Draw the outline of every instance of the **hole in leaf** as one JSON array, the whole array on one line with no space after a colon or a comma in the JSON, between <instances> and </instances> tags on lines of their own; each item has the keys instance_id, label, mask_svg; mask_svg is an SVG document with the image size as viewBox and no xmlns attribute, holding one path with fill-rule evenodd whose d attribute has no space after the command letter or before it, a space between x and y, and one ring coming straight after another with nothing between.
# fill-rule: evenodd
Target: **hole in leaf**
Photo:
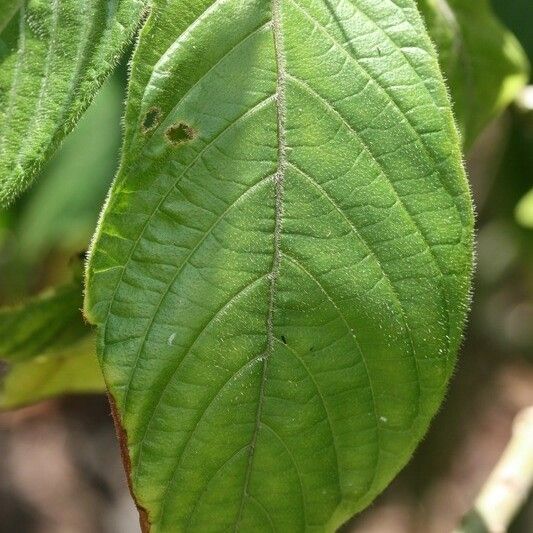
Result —
<instances>
[{"instance_id":1,"label":"hole in leaf","mask_svg":"<svg viewBox=\"0 0 533 533\"><path fill-rule=\"evenodd\" d=\"M193 139L196 135L195 131L191 127L184 123L180 123L170 126L166 131L166 137L170 144L177 146Z\"/></svg>"},{"instance_id":2,"label":"hole in leaf","mask_svg":"<svg viewBox=\"0 0 533 533\"><path fill-rule=\"evenodd\" d=\"M285 336L283 335L281 335L281 339L282 341L285 345L287 344L287 340Z\"/></svg>"},{"instance_id":3,"label":"hole in leaf","mask_svg":"<svg viewBox=\"0 0 533 533\"><path fill-rule=\"evenodd\" d=\"M151 107L147 112L144 118L142 127L144 134L154 129L159 125L161 117L161 113L160 109L156 107Z\"/></svg>"}]
</instances>

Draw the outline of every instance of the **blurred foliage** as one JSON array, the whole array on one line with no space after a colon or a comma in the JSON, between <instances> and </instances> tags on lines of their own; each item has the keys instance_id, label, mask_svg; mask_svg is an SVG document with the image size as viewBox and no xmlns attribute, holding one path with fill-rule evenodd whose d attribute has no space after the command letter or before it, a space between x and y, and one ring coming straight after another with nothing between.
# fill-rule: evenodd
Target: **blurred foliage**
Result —
<instances>
[{"instance_id":1,"label":"blurred foliage","mask_svg":"<svg viewBox=\"0 0 533 533\"><path fill-rule=\"evenodd\" d=\"M96 226L98 215L118 164L121 135L121 118L126 75L123 67L108 80L74 131L63 144L60 150L45 168L37 184L22 199L9 209L0 212L0 304L12 306L0 309L0 357L3 361L0 386L0 409L17 407L66 392L102 392L103 380L95 355L94 336L81 315L83 295L82 270L76 255L86 249ZM27 296L56 285L60 287L28 300ZM74 280L66 282L72 275L72 263L76 264Z\"/></svg>"},{"instance_id":2,"label":"blurred foliage","mask_svg":"<svg viewBox=\"0 0 533 533\"><path fill-rule=\"evenodd\" d=\"M67 392L101 392L103 388L103 380L95 355L95 337L91 328L84 322L81 314L83 277L81 264L76 266L73 280L57 289L49 291L29 300L22 306L0 309L0 357L4 362L0 390L0 409L14 408Z\"/></svg>"},{"instance_id":3,"label":"blurred foliage","mask_svg":"<svg viewBox=\"0 0 533 533\"><path fill-rule=\"evenodd\" d=\"M66 251L84 245L94 230L96 219L96 215L109 186L109 177L113 176L119 144L122 92L116 78L105 85L90 112L83 118L74 134L64 143L60 157L55 158L48 167L41 181L35 188L19 216L17 221L20 238L18 246L27 259L34 261L51 247L59 247ZM46 211L39 208L46 205Z\"/></svg>"},{"instance_id":4,"label":"blurred foliage","mask_svg":"<svg viewBox=\"0 0 533 533\"><path fill-rule=\"evenodd\" d=\"M121 132L121 119L125 80L124 68L108 80L90 108L71 135L67 138L60 150L45 168L37 184L23 198L7 211L0 211L0 303L9 303L18 301L29 293L34 293L49 285L58 283L68 275L67 263L70 257L87 248L90 239L96 226L98 215L118 164Z\"/></svg>"},{"instance_id":5,"label":"blurred foliage","mask_svg":"<svg viewBox=\"0 0 533 533\"><path fill-rule=\"evenodd\" d=\"M0 409L15 408L63 393L84 392L102 392L103 380L95 355L94 335L83 319L81 312L83 297L82 266L77 256L86 249L97 223L98 216L118 164L121 139L121 119L126 80L126 66L122 65L118 72L106 82L88 111L53 159L46 165L36 185L8 210L0 211L0 304L10 306L0 309ZM42 290L51 286L58 286L57 290ZM74 263L74 279L69 281ZM27 296L41 293L32 299Z\"/></svg>"},{"instance_id":6,"label":"blurred foliage","mask_svg":"<svg viewBox=\"0 0 533 533\"><path fill-rule=\"evenodd\" d=\"M95 354L95 338L91 336L85 336L67 348L45 352L25 361L12 363L6 370L0 385L0 410L19 408L46 399L65 394L82 393L102 393L105 389L102 375Z\"/></svg>"},{"instance_id":7,"label":"blurred foliage","mask_svg":"<svg viewBox=\"0 0 533 533\"><path fill-rule=\"evenodd\" d=\"M488 0L419 0L419 5L425 17L428 30L439 51L439 61L450 89L456 117L466 148L470 147L489 121L501 113L515 98L527 81L529 66L525 54L516 38L494 15Z\"/></svg>"},{"instance_id":8,"label":"blurred foliage","mask_svg":"<svg viewBox=\"0 0 533 533\"><path fill-rule=\"evenodd\" d=\"M533 229L527 223L527 212L533 173L533 111L516 108L510 113L508 126L499 125L508 132L503 137L504 150L486 201L479 208L478 267L478 284L475 301L478 312L473 313L473 321L478 332L489 339L509 357L515 356L533 358L533 251ZM483 148L488 152L494 149L489 145Z\"/></svg>"},{"instance_id":9,"label":"blurred foliage","mask_svg":"<svg viewBox=\"0 0 533 533\"><path fill-rule=\"evenodd\" d=\"M531 0L491 0L496 13L502 21L516 36L525 50L530 59L533 59L532 3Z\"/></svg>"}]
</instances>

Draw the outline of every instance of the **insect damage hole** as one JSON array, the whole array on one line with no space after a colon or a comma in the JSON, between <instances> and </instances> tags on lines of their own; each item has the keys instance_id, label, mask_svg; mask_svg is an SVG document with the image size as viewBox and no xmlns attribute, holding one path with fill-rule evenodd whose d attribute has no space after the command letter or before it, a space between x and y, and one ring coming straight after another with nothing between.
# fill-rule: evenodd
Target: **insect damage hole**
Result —
<instances>
[{"instance_id":1,"label":"insect damage hole","mask_svg":"<svg viewBox=\"0 0 533 533\"><path fill-rule=\"evenodd\" d=\"M159 125L161 118L161 110L157 107L151 107L146 113L143 122L142 126L143 134L153 130Z\"/></svg>"},{"instance_id":2,"label":"insect damage hole","mask_svg":"<svg viewBox=\"0 0 533 533\"><path fill-rule=\"evenodd\" d=\"M178 123L169 127L166 131L166 137L168 141L171 145L176 146L180 145L193 139L196 135L195 131L188 125L184 123Z\"/></svg>"}]
</instances>

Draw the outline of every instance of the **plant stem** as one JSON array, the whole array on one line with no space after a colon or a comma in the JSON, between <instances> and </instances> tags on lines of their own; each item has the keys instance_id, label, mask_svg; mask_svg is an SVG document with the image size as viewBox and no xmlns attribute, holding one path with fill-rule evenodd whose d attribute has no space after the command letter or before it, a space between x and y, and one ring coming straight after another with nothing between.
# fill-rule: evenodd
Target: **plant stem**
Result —
<instances>
[{"instance_id":1,"label":"plant stem","mask_svg":"<svg viewBox=\"0 0 533 533\"><path fill-rule=\"evenodd\" d=\"M533 407L528 407L520 412L516 417L513 426L512 436L502 456L486 482L477 498L473 509L465 515L460 525L453 533L505 533L515 515L526 499L533 483Z\"/></svg>"}]
</instances>

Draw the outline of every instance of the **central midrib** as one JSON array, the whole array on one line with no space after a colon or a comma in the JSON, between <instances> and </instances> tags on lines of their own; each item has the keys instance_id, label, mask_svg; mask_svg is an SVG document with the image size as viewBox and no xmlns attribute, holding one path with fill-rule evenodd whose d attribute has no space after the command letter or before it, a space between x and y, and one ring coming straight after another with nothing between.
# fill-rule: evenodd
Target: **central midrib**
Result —
<instances>
[{"instance_id":1,"label":"central midrib","mask_svg":"<svg viewBox=\"0 0 533 533\"><path fill-rule=\"evenodd\" d=\"M282 256L281 249L282 226L283 220L283 198L285 174L287 167L285 130L286 112L285 92L286 74L286 69L283 38L281 24L281 0L272 0L272 19L271 24L274 42L274 50L277 72L277 87L275 100L277 112L278 160L277 171L272 177L275 195L274 214L273 258L272 267L269 277L270 282L268 308L266 323L267 339L267 345L263 356L262 373L255 424L249 450L249 454L240 506L235 524L234 531L237 531L241 520L246 498L250 496L248 491L254 460L263 407L269 359L273 352L275 339L274 332L274 313L277 281L279 277Z\"/></svg>"}]
</instances>

